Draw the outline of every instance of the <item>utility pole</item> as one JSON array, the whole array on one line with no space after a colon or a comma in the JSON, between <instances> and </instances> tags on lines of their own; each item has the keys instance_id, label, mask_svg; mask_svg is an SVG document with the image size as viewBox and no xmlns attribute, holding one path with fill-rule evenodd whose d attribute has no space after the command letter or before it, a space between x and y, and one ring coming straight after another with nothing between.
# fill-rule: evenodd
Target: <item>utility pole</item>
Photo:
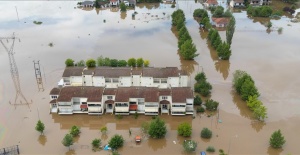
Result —
<instances>
[{"instance_id":1,"label":"utility pole","mask_svg":"<svg viewBox=\"0 0 300 155\"><path fill-rule=\"evenodd\" d=\"M39 61L35 62L36 61L33 61L34 65L35 75L37 83L38 89L40 91L44 91L43 82L41 73Z\"/></svg>"},{"instance_id":2,"label":"utility pole","mask_svg":"<svg viewBox=\"0 0 300 155\"><path fill-rule=\"evenodd\" d=\"M18 14L17 7L15 6L18 19L18 23L19 22L19 18Z\"/></svg>"},{"instance_id":3,"label":"utility pole","mask_svg":"<svg viewBox=\"0 0 300 155\"><path fill-rule=\"evenodd\" d=\"M29 104L33 103L32 102L28 102L24 95L23 95L20 84L18 68L17 67L14 57L13 46L14 48L15 39L19 39L20 42L20 39L15 37L14 32L13 35L10 37L0 37L0 41L3 46L7 52L8 53L10 68L11 76L15 87L16 93L15 99L14 103L9 102L11 103L9 104L18 105L27 105L30 109ZM3 43L3 40L6 40L8 43L8 40L12 40L12 44L10 48ZM20 96L22 100L23 98L24 104L21 99L19 104L18 102L17 104L17 100L19 96Z\"/></svg>"}]
</instances>

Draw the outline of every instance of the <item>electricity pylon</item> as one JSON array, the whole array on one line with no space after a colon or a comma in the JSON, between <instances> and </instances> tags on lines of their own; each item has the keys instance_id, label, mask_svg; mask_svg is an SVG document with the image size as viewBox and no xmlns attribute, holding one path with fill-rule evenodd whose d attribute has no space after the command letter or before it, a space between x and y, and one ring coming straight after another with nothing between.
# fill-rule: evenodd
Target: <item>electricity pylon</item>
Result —
<instances>
[{"instance_id":1,"label":"electricity pylon","mask_svg":"<svg viewBox=\"0 0 300 155\"><path fill-rule=\"evenodd\" d=\"M0 41L3 46L7 52L8 53L10 68L11 76L15 87L16 93L15 99L14 103L9 102L11 103L9 104L16 105L28 105L29 108L29 103L30 105L32 101L30 102L28 102L24 95L23 95L20 84L18 69L14 58L14 54L15 54L13 50L14 45L15 41L15 39L19 39L20 42L20 39L15 37L14 32L13 35L10 37L0 37ZM12 44L10 48L3 43L3 40L7 40L5 41L9 42L9 40L12 40ZM20 102L21 103L17 103L17 100L19 96L21 97ZM24 104L22 101L23 98Z\"/></svg>"}]
</instances>

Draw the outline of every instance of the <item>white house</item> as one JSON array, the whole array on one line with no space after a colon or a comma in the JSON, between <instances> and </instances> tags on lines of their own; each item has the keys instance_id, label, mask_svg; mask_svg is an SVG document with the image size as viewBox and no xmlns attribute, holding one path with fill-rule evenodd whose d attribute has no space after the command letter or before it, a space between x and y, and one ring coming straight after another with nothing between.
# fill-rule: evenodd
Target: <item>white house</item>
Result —
<instances>
[{"instance_id":1,"label":"white house","mask_svg":"<svg viewBox=\"0 0 300 155\"><path fill-rule=\"evenodd\" d=\"M244 0L231 0L230 2L230 6L233 7L244 7L245 5L244 4Z\"/></svg>"},{"instance_id":2,"label":"white house","mask_svg":"<svg viewBox=\"0 0 300 155\"><path fill-rule=\"evenodd\" d=\"M171 114L174 115L178 115L193 114L194 109L193 108L193 104L194 98L193 91L188 87L179 87L175 88L171 88L172 97L171 108Z\"/></svg>"},{"instance_id":3,"label":"white house","mask_svg":"<svg viewBox=\"0 0 300 155\"><path fill-rule=\"evenodd\" d=\"M104 107L106 111L106 113L113 113L114 111L115 104L115 100L117 89L115 88L105 88L103 94L102 100L104 104Z\"/></svg>"},{"instance_id":4,"label":"white house","mask_svg":"<svg viewBox=\"0 0 300 155\"><path fill-rule=\"evenodd\" d=\"M170 108L172 101L171 89L167 88L169 89L160 89L159 92L159 101L161 112L161 114L165 113L169 114Z\"/></svg>"},{"instance_id":5,"label":"white house","mask_svg":"<svg viewBox=\"0 0 300 155\"><path fill-rule=\"evenodd\" d=\"M57 99L59 95L60 91L60 89L58 88L53 88L50 92L50 101L51 99L50 104L50 112L52 113L56 113L58 112L57 103Z\"/></svg>"},{"instance_id":6,"label":"white house","mask_svg":"<svg viewBox=\"0 0 300 155\"><path fill-rule=\"evenodd\" d=\"M217 0L208 0L203 4L207 7L214 7L218 6L218 4Z\"/></svg>"}]
</instances>

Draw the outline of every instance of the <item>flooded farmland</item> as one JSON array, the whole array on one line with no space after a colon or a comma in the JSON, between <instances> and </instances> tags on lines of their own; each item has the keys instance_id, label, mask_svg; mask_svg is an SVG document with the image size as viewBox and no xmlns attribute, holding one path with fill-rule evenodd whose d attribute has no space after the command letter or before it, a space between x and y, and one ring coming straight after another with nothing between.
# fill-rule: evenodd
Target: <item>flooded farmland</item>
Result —
<instances>
[{"instance_id":1,"label":"flooded farmland","mask_svg":"<svg viewBox=\"0 0 300 155\"><path fill-rule=\"evenodd\" d=\"M1 14L0 19L0 37L10 37L14 32L17 39L14 46L14 56L19 74L20 91L17 92L12 78L10 64L7 52L1 44L0 51L0 148L19 144L21 154L111 154L107 151L93 152L91 148L91 141L96 138L101 138L103 145L107 143L110 137L117 133L123 135L125 142L124 146L119 150L119 154L186 154L183 150L182 143L185 139L177 135L177 126L184 121L192 124L193 130L191 138L199 143L197 149L193 154L198 154L209 146L213 146L217 149L222 149L231 155L274 155L285 154L300 155L300 148L298 143L300 127L300 80L299 76L300 56L299 36L300 32L300 24L290 22L292 17L283 17L279 20L271 19L274 28L283 27L282 34L275 31L267 32L264 24L268 21L258 18L249 18L245 11L233 12L236 19L236 30L232 43L232 55L229 61L219 60L215 52L206 41L206 33L199 30L199 26L192 16L194 10L203 7L201 3L193 1L179 1L175 8L171 8L171 4L140 4L134 9L122 14L117 8L99 9L87 9L77 8L76 1L0 1ZM204 71L213 87L211 98L220 102L219 113L207 118L207 114L197 114L194 120L191 116L171 116L165 115L159 116L166 121L168 131L165 138L157 140L144 137L142 143L138 145L133 142L134 136L142 134L140 129L142 122L151 120L151 116L139 116L138 120L130 116L125 116L119 120L110 114L97 116L79 115L63 116L55 114L49 114L49 91L56 86L62 75L65 66L64 62L68 57L78 61L82 59L95 58L101 56L119 59L127 59L131 57L149 59L151 66L159 67L174 66L179 67L187 71L192 79L197 72ZM259 122L254 119L250 111L232 88L232 73L238 69L247 71L253 78L261 94L260 99L268 110L268 118L263 122ZM186 61L181 59L177 52L177 39L171 27L171 13L178 8L183 9L187 20L186 25L200 55L193 61ZM62 139L72 125L77 125L81 127L80 137L76 139L71 151L60 143ZM269 147L269 137L277 129L281 130L287 142L282 149L276 150ZM34 70L33 61L40 61L43 81L43 90L38 88ZM38 118L46 124L45 136L40 136L34 128ZM200 132L203 127L210 128L213 132L213 136L210 140L200 139ZM13 105L17 95L17 102L26 100L32 104L26 105ZM107 135L102 135L98 129L105 125L109 128ZM4 40L4 44L9 47L13 42ZM225 31L220 31L223 41L225 38ZM131 15L135 11L139 13L133 19ZM286 5L281 2L273 1L277 5ZM32 23L35 21L42 21L40 25ZM132 136L127 132L132 129ZM218 119L222 119L222 123L218 123Z\"/></svg>"}]
</instances>

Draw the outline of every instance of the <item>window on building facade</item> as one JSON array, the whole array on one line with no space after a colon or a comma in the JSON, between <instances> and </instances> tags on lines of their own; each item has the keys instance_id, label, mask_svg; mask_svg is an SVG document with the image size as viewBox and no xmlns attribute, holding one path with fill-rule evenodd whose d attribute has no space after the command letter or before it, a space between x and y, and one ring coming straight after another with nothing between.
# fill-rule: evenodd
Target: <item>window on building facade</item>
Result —
<instances>
[{"instance_id":1,"label":"window on building facade","mask_svg":"<svg viewBox=\"0 0 300 155\"><path fill-rule=\"evenodd\" d=\"M113 97L111 96L107 96L107 99L111 100Z\"/></svg>"},{"instance_id":2,"label":"window on building facade","mask_svg":"<svg viewBox=\"0 0 300 155\"><path fill-rule=\"evenodd\" d=\"M113 78L113 83L118 83L119 81L119 79L117 78Z\"/></svg>"},{"instance_id":3,"label":"window on building facade","mask_svg":"<svg viewBox=\"0 0 300 155\"><path fill-rule=\"evenodd\" d=\"M164 100L167 100L169 98L166 96L162 96L163 101Z\"/></svg>"},{"instance_id":4,"label":"window on building facade","mask_svg":"<svg viewBox=\"0 0 300 155\"><path fill-rule=\"evenodd\" d=\"M161 79L161 83L167 83L167 79Z\"/></svg>"},{"instance_id":5,"label":"window on building facade","mask_svg":"<svg viewBox=\"0 0 300 155\"><path fill-rule=\"evenodd\" d=\"M57 99L57 96L52 96L52 99Z\"/></svg>"},{"instance_id":6,"label":"window on building facade","mask_svg":"<svg viewBox=\"0 0 300 155\"><path fill-rule=\"evenodd\" d=\"M111 83L111 79L109 78L105 78L105 82L107 83Z\"/></svg>"},{"instance_id":7,"label":"window on building facade","mask_svg":"<svg viewBox=\"0 0 300 155\"><path fill-rule=\"evenodd\" d=\"M160 79L155 79L154 77L154 83L160 83Z\"/></svg>"}]
</instances>

